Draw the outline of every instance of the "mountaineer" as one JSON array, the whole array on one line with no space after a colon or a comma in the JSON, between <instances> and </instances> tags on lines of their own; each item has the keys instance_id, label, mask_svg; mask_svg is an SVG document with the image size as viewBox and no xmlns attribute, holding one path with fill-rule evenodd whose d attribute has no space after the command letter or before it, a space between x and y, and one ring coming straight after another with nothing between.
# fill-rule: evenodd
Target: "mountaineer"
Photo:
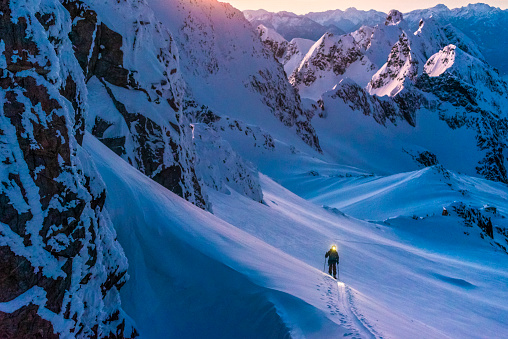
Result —
<instances>
[{"instance_id":1,"label":"mountaineer","mask_svg":"<svg viewBox=\"0 0 508 339\"><path fill-rule=\"evenodd\" d=\"M329 251L325 253L325 258L328 258L329 272L330 275L333 275L334 278L336 278L337 272L337 266L339 262L339 255L337 251L337 249L335 245L333 245Z\"/></svg>"}]
</instances>

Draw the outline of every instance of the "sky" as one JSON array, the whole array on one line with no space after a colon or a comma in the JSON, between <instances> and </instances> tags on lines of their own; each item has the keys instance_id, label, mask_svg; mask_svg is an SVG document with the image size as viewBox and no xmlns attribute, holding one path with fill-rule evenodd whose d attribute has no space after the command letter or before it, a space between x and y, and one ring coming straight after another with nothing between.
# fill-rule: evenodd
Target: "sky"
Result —
<instances>
[{"instance_id":1,"label":"sky","mask_svg":"<svg viewBox=\"0 0 508 339\"><path fill-rule=\"evenodd\" d=\"M228 2L235 7L241 10L254 9L264 9L272 12L287 11L299 14L304 14L310 12L317 12L334 9L339 9L344 10L350 7L354 7L358 9L365 10L374 9L380 11L387 12L392 9L397 9L404 13L412 10L433 7L438 4L444 4L450 8L455 8L465 6L471 1L457 0L422 0L418 1L396 0L358 0L354 1L342 0L270 0L221 0L224 2ZM492 6L504 9L508 8L508 0L483 0L472 3L481 2L486 3Z\"/></svg>"}]
</instances>

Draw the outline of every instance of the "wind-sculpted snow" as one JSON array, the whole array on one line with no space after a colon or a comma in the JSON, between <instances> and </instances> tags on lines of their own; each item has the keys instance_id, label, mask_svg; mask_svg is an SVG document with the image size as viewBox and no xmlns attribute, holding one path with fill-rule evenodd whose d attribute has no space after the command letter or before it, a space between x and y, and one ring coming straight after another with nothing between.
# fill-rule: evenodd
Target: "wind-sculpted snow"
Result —
<instances>
[{"instance_id":1,"label":"wind-sculpted snow","mask_svg":"<svg viewBox=\"0 0 508 339\"><path fill-rule=\"evenodd\" d=\"M136 336L136 331L121 308L119 290L127 280L127 262L104 205L106 197L105 188L92 160L81 146L84 133L84 116L87 110L84 78L68 37L71 27L70 15L59 2L49 0L44 2L32 1L3 2L0 6L0 66L0 162L0 262L0 335L6 338L111 337L120 338Z\"/></svg>"}]
</instances>

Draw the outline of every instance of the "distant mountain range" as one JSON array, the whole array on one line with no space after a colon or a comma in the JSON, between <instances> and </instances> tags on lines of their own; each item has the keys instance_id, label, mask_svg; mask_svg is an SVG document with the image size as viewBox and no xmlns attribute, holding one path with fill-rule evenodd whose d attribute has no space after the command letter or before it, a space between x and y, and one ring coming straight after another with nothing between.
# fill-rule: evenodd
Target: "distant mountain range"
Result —
<instances>
[{"instance_id":1,"label":"distant mountain range","mask_svg":"<svg viewBox=\"0 0 508 339\"><path fill-rule=\"evenodd\" d=\"M450 9L442 4L431 8L404 13L404 18L411 29L417 31L420 20L432 17L444 25L449 23L462 31L477 44L488 63L497 68L502 76L508 76L508 58L504 57L508 54L508 43L499 37L508 37L508 10L504 10L484 4L471 4L460 8ZM385 21L386 13L373 10L365 11L350 8L344 11L340 10L331 10L323 12L313 12L303 15L298 15L288 12L273 13L263 10L252 11L248 10L244 12L245 17L255 26L262 24L267 27L274 29L289 41L295 38L304 38L316 41L322 36L324 31L335 34L354 32L362 26L374 26Z\"/></svg>"},{"instance_id":2,"label":"distant mountain range","mask_svg":"<svg viewBox=\"0 0 508 339\"><path fill-rule=\"evenodd\" d=\"M420 110L428 110L439 113L439 118L453 130L462 127L475 132L475 157L469 148L442 151L448 147L435 148L434 142L408 139L409 143L400 145L401 154L408 153L416 160L424 153L455 168L460 168L470 174L479 174L490 179L507 183L508 179L505 157L507 152L508 136L504 127L508 122L505 109L508 105L508 85L490 65L475 42L451 24L443 24L432 16L420 21L416 32L399 11L391 11L387 16L385 22L372 27L364 26L353 32L343 35L325 34L313 45L298 43L296 38L289 42L267 28L259 26L260 38L276 53L276 57L284 66L290 82L299 92L301 97L317 101L320 107L315 114L326 119L338 113L339 102L374 118L380 125L398 125L402 120L417 128ZM401 158L386 167L392 167L403 163ZM470 154L468 164L464 161L466 154ZM381 128L379 134L387 131ZM361 139L355 145L362 145ZM457 156L465 151L463 157ZM357 149L357 154L364 152Z\"/></svg>"}]
</instances>

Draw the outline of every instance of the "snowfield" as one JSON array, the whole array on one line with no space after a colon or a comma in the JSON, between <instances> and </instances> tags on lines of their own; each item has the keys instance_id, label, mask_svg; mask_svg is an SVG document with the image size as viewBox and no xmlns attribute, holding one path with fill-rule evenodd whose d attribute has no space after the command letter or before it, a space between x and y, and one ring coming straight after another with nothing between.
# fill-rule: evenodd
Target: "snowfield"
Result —
<instances>
[{"instance_id":1,"label":"snowfield","mask_svg":"<svg viewBox=\"0 0 508 339\"><path fill-rule=\"evenodd\" d=\"M123 307L136 323L142 338L195 337L218 338L318 338L331 337L384 338L479 338L502 338L508 333L508 271L508 255L481 236L479 228L466 228L459 217L452 215L445 217L439 214L446 199L440 200L449 185L440 182L440 173L433 168L391 177L355 177L327 182L321 177L287 175L286 187L300 188L299 194L317 202L304 200L264 175L260 175L264 204L258 203L231 190L229 194L210 191L214 215L197 208L146 177L118 157L93 137L87 134L84 144L96 163L108 189L106 205L130 264L129 271L131 278L121 291ZM453 175L454 181L468 187L471 196L480 201L498 194L499 212L505 214L506 192L504 185ZM340 256L339 283L323 273L324 254L332 243L337 243ZM387 217L383 213L388 205L393 212L399 208L408 212ZM338 206L356 219L333 208L320 206L325 200L328 206ZM419 196L424 203L419 209L411 196Z\"/></svg>"}]
</instances>

